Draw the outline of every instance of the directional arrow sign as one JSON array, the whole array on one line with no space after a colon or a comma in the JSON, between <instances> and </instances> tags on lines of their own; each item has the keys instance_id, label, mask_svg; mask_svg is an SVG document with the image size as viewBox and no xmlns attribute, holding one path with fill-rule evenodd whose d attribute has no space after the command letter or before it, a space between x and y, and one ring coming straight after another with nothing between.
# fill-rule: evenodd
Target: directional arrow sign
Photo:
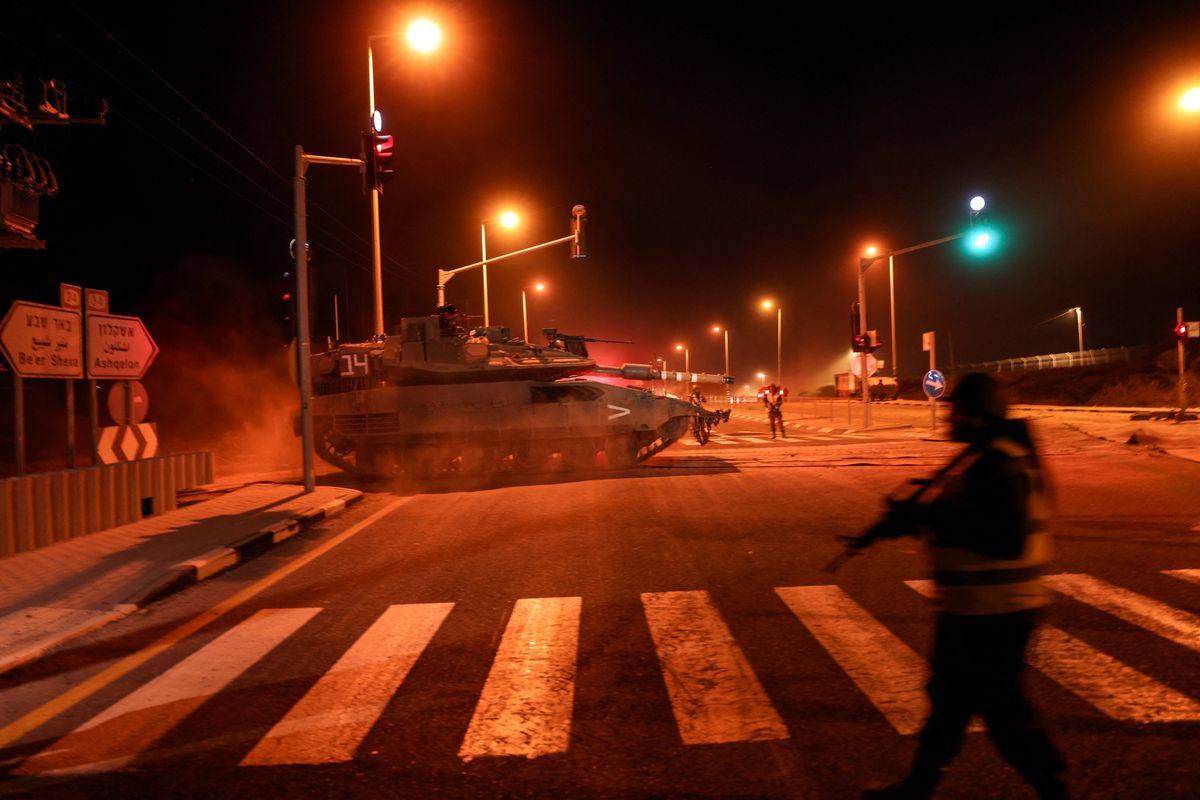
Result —
<instances>
[{"instance_id":1,"label":"directional arrow sign","mask_svg":"<svg viewBox=\"0 0 1200 800\"><path fill-rule=\"evenodd\" d=\"M15 373L24 378L83 378L83 358L80 313L52 306L16 301L0 324L0 346Z\"/></svg>"},{"instance_id":2,"label":"directional arrow sign","mask_svg":"<svg viewBox=\"0 0 1200 800\"><path fill-rule=\"evenodd\" d=\"M142 378L159 351L140 318L93 313L87 316L87 378L92 379L129 379L136 380Z\"/></svg>"},{"instance_id":3,"label":"directional arrow sign","mask_svg":"<svg viewBox=\"0 0 1200 800\"><path fill-rule=\"evenodd\" d=\"M946 388L946 380L944 375L938 370L929 370L924 377L922 385L925 393L930 399L935 399L941 397Z\"/></svg>"}]
</instances>

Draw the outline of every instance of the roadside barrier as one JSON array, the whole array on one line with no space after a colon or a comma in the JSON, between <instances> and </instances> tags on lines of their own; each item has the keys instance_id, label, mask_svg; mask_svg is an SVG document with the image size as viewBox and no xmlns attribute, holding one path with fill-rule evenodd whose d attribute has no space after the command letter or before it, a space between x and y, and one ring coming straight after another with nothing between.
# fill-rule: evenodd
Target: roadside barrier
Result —
<instances>
[{"instance_id":1,"label":"roadside barrier","mask_svg":"<svg viewBox=\"0 0 1200 800\"><path fill-rule=\"evenodd\" d=\"M37 474L0 480L0 558L45 546L56 542L122 525L175 509L177 505L177 492L213 482L214 463L211 451L178 454L138 461Z\"/></svg>"}]
</instances>

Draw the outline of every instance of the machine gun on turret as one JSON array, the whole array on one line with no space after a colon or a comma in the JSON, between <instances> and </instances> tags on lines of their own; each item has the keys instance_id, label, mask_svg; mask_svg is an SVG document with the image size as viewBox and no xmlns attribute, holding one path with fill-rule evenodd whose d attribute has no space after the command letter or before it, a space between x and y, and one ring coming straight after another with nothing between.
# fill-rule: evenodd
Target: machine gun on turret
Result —
<instances>
[{"instance_id":1,"label":"machine gun on turret","mask_svg":"<svg viewBox=\"0 0 1200 800\"><path fill-rule=\"evenodd\" d=\"M587 350L586 342L633 344L631 340L617 340L594 338L578 335L560 333L556 328L545 328L541 331L546 338L548 347L559 349L586 358L590 357Z\"/></svg>"}]
</instances>

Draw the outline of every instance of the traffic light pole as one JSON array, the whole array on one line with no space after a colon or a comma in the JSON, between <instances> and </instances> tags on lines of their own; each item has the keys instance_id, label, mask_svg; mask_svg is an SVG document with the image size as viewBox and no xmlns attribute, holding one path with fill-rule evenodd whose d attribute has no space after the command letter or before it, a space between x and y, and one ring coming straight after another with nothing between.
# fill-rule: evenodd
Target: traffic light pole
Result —
<instances>
[{"instance_id":1,"label":"traffic light pole","mask_svg":"<svg viewBox=\"0 0 1200 800\"><path fill-rule=\"evenodd\" d=\"M857 361L859 368L859 383L862 401L864 428L869 428L871 424L869 390L868 384L866 352L859 352ZM864 259L860 261L858 276L859 320L859 335L865 338L867 329L867 312L865 286L865 273L873 261Z\"/></svg>"},{"instance_id":2,"label":"traffic light pole","mask_svg":"<svg viewBox=\"0 0 1200 800\"><path fill-rule=\"evenodd\" d=\"M887 251L859 259L858 282L859 306L859 335L865 338L867 334L867 320L865 282L865 272L878 260L887 257L889 261L889 275L892 275L893 261L894 257L958 240L967 236L967 231L933 240L908 247ZM860 379L863 398L864 428L870 427L871 419L866 357L867 353L863 351L858 360L861 374ZM893 349L895 346L894 290L892 296L892 329ZM893 371L895 368L895 358L893 354Z\"/></svg>"},{"instance_id":3,"label":"traffic light pole","mask_svg":"<svg viewBox=\"0 0 1200 800\"><path fill-rule=\"evenodd\" d=\"M581 258L585 256L583 249L583 225L586 218L586 209L581 205L575 205L572 210L572 231L570 235L498 256L486 257L480 261L450 270L438 269L437 302L438 307L445 306L445 286L457 274L482 267L523 254L566 243L572 243L572 258Z\"/></svg>"},{"instance_id":4,"label":"traffic light pole","mask_svg":"<svg viewBox=\"0 0 1200 800\"><path fill-rule=\"evenodd\" d=\"M306 172L309 164L319 164L361 167L365 163L362 159L306 155L301 145L295 147L294 204L296 290L297 348L297 379L299 390L304 490L308 494L315 491L313 429L311 408L309 299L308 256L306 221ZM377 291L377 314L381 314L380 298ZM377 332L381 332L381 315L377 319ZM378 193L374 193L376 207ZM378 277L378 250L376 264Z\"/></svg>"},{"instance_id":5,"label":"traffic light pole","mask_svg":"<svg viewBox=\"0 0 1200 800\"><path fill-rule=\"evenodd\" d=\"M1183 422L1186 410L1186 389L1187 385L1185 367L1185 336L1177 336L1177 346L1179 375L1178 390L1180 411L1177 420ZM1177 307L1176 331L1184 324L1182 307Z\"/></svg>"}]
</instances>

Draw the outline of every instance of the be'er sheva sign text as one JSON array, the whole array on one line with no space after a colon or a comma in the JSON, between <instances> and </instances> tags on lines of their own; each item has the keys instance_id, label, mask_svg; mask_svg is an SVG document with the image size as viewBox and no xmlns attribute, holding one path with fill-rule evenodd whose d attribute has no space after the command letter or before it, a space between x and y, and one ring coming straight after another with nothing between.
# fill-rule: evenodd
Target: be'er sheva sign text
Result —
<instances>
[{"instance_id":1,"label":"be'er sheva sign text","mask_svg":"<svg viewBox=\"0 0 1200 800\"><path fill-rule=\"evenodd\" d=\"M0 347L14 372L24 378L82 378L84 371L80 312L53 306L17 301L12 306L0 326Z\"/></svg>"},{"instance_id":2,"label":"be'er sheva sign text","mask_svg":"<svg viewBox=\"0 0 1200 800\"><path fill-rule=\"evenodd\" d=\"M91 313L87 317L87 378L92 379L136 380L142 378L159 350L141 320L135 317Z\"/></svg>"}]
</instances>

